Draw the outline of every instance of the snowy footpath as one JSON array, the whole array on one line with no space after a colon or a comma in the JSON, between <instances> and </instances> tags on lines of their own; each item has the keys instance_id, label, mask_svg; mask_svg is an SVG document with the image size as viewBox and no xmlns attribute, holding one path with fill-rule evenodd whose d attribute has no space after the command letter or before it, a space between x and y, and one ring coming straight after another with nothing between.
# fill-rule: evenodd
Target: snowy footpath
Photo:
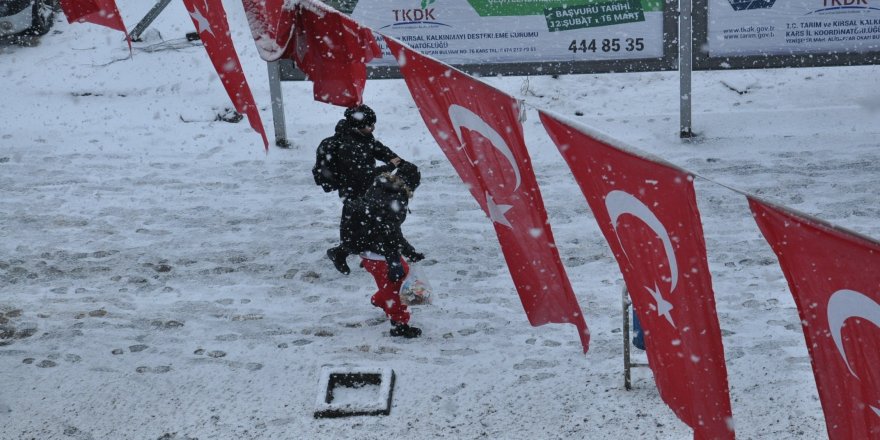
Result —
<instances>
[{"instance_id":1,"label":"snowy footpath","mask_svg":"<svg viewBox=\"0 0 880 440\"><path fill-rule=\"evenodd\" d=\"M593 337L589 353L583 356L573 325L529 326L489 222L428 133L402 80L370 81L365 100L378 112L377 136L399 154L421 166L423 178L403 232L428 259L421 263L435 289L434 305L415 308L412 322L424 330L423 338L408 341L388 336L389 322L368 301L376 285L351 257L352 275L336 273L324 251L337 242L340 201L314 184L310 171L317 142L330 134L343 109L312 101L309 83L283 83L291 149L264 148L248 125L214 120L230 103L202 47L182 40L193 24L176 2L163 14L131 60L119 33L90 25L57 23L53 32L28 47L0 44L0 265L0 439L431 439L690 439L692 433L659 398L649 369L635 369L633 390L623 389L620 272L573 178L532 108L523 126L559 250ZM555 111L707 178L696 180L727 363L735 428L740 439L826 439L825 426L797 312L778 264L751 217L744 197L719 184L746 191L878 239L880 232L880 69L863 67L696 73L694 81L694 142L678 139L678 78L675 72L490 79L486 81L534 106ZM393 368L397 379L390 416L314 419L320 372L324 366ZM227 5L234 38L271 140L272 124L265 65L257 55L239 4ZM119 2L130 27L149 9L132 0Z\"/></svg>"}]
</instances>

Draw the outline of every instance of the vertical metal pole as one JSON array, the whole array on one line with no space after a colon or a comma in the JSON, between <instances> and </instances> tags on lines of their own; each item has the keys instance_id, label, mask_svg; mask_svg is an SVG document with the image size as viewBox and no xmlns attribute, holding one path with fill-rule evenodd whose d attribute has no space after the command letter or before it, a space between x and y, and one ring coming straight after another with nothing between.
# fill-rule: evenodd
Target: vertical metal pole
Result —
<instances>
[{"instance_id":1,"label":"vertical metal pole","mask_svg":"<svg viewBox=\"0 0 880 440\"><path fill-rule=\"evenodd\" d=\"M267 62L270 91L270 96L272 103L272 111L275 135L275 145L282 148L289 148L291 145L286 136L286 130L285 117L282 92L281 88L280 61Z\"/></svg>"},{"instance_id":2,"label":"vertical metal pole","mask_svg":"<svg viewBox=\"0 0 880 440\"><path fill-rule=\"evenodd\" d=\"M146 29L158 16L170 2L172 0L159 0L148 12L135 27L133 31L129 35L130 41L141 41L140 36Z\"/></svg>"},{"instance_id":3,"label":"vertical metal pole","mask_svg":"<svg viewBox=\"0 0 880 440\"><path fill-rule=\"evenodd\" d=\"M692 79L693 57L692 18L692 0L679 0L679 61L680 83L680 138L690 138L694 136L692 128Z\"/></svg>"},{"instance_id":4,"label":"vertical metal pole","mask_svg":"<svg viewBox=\"0 0 880 440\"><path fill-rule=\"evenodd\" d=\"M628 292L625 285L622 290L623 329L623 340L624 352L623 356L624 364L624 383L626 391L631 389L631 375L630 352L629 307L630 303L628 299Z\"/></svg>"}]
</instances>

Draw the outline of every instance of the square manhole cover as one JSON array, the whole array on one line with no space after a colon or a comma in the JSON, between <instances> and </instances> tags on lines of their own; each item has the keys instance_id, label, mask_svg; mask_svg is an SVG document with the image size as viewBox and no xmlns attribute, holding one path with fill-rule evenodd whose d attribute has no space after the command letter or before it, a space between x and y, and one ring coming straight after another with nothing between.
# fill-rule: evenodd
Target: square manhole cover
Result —
<instances>
[{"instance_id":1,"label":"square manhole cover","mask_svg":"<svg viewBox=\"0 0 880 440\"><path fill-rule=\"evenodd\" d=\"M315 418L326 418L362 415L390 415L395 376L393 370L389 368L363 367L323 367L320 375L319 390L316 403Z\"/></svg>"}]
</instances>

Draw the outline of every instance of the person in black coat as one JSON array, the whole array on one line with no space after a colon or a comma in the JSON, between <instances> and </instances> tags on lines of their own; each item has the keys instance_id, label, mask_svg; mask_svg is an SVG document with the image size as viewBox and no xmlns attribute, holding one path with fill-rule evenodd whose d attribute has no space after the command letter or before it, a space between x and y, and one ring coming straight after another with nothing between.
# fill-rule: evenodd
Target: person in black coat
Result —
<instances>
[{"instance_id":1,"label":"person in black coat","mask_svg":"<svg viewBox=\"0 0 880 440\"><path fill-rule=\"evenodd\" d=\"M402 304L399 294L400 288L409 268L405 258L414 263L424 259L424 255L416 251L403 235L401 227L407 216L409 200L420 182L420 173L414 164L402 160L394 173L387 172L379 175L363 197L353 200L344 206L341 228L342 245L349 250L360 253L363 267L373 275L379 290L372 296L371 302L374 306L382 308L392 321L391 336L418 337L421 333L420 329L408 325L410 315L406 305Z\"/></svg>"},{"instance_id":2,"label":"person in black coat","mask_svg":"<svg viewBox=\"0 0 880 440\"><path fill-rule=\"evenodd\" d=\"M382 172L393 170L401 161L397 154L374 137L373 133L377 119L374 111L365 104L346 109L344 118L337 123L334 135L322 141L316 151L316 162L312 170L315 182L327 192L337 191L343 202L343 213L349 201L362 197L373 183L375 177ZM353 253L342 245L328 249L327 253L337 270L347 275L350 271L345 258ZM386 164L377 168L377 160Z\"/></svg>"}]
</instances>

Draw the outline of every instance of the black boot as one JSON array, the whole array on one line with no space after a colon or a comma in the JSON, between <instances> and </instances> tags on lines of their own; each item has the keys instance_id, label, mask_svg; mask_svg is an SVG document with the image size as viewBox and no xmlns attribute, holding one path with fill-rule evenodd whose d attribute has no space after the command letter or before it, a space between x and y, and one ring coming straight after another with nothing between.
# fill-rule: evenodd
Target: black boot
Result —
<instances>
[{"instance_id":1,"label":"black boot","mask_svg":"<svg viewBox=\"0 0 880 440\"><path fill-rule=\"evenodd\" d=\"M346 261L348 254L343 248L338 246L339 247L334 247L327 250L327 254L328 258L332 261L336 269L340 272L346 275L350 274L350 269Z\"/></svg>"},{"instance_id":2,"label":"black boot","mask_svg":"<svg viewBox=\"0 0 880 440\"><path fill-rule=\"evenodd\" d=\"M419 337L422 333L421 329L404 324L392 321L392 328L390 331L390 335L396 337L403 337L408 339L413 338Z\"/></svg>"}]
</instances>

